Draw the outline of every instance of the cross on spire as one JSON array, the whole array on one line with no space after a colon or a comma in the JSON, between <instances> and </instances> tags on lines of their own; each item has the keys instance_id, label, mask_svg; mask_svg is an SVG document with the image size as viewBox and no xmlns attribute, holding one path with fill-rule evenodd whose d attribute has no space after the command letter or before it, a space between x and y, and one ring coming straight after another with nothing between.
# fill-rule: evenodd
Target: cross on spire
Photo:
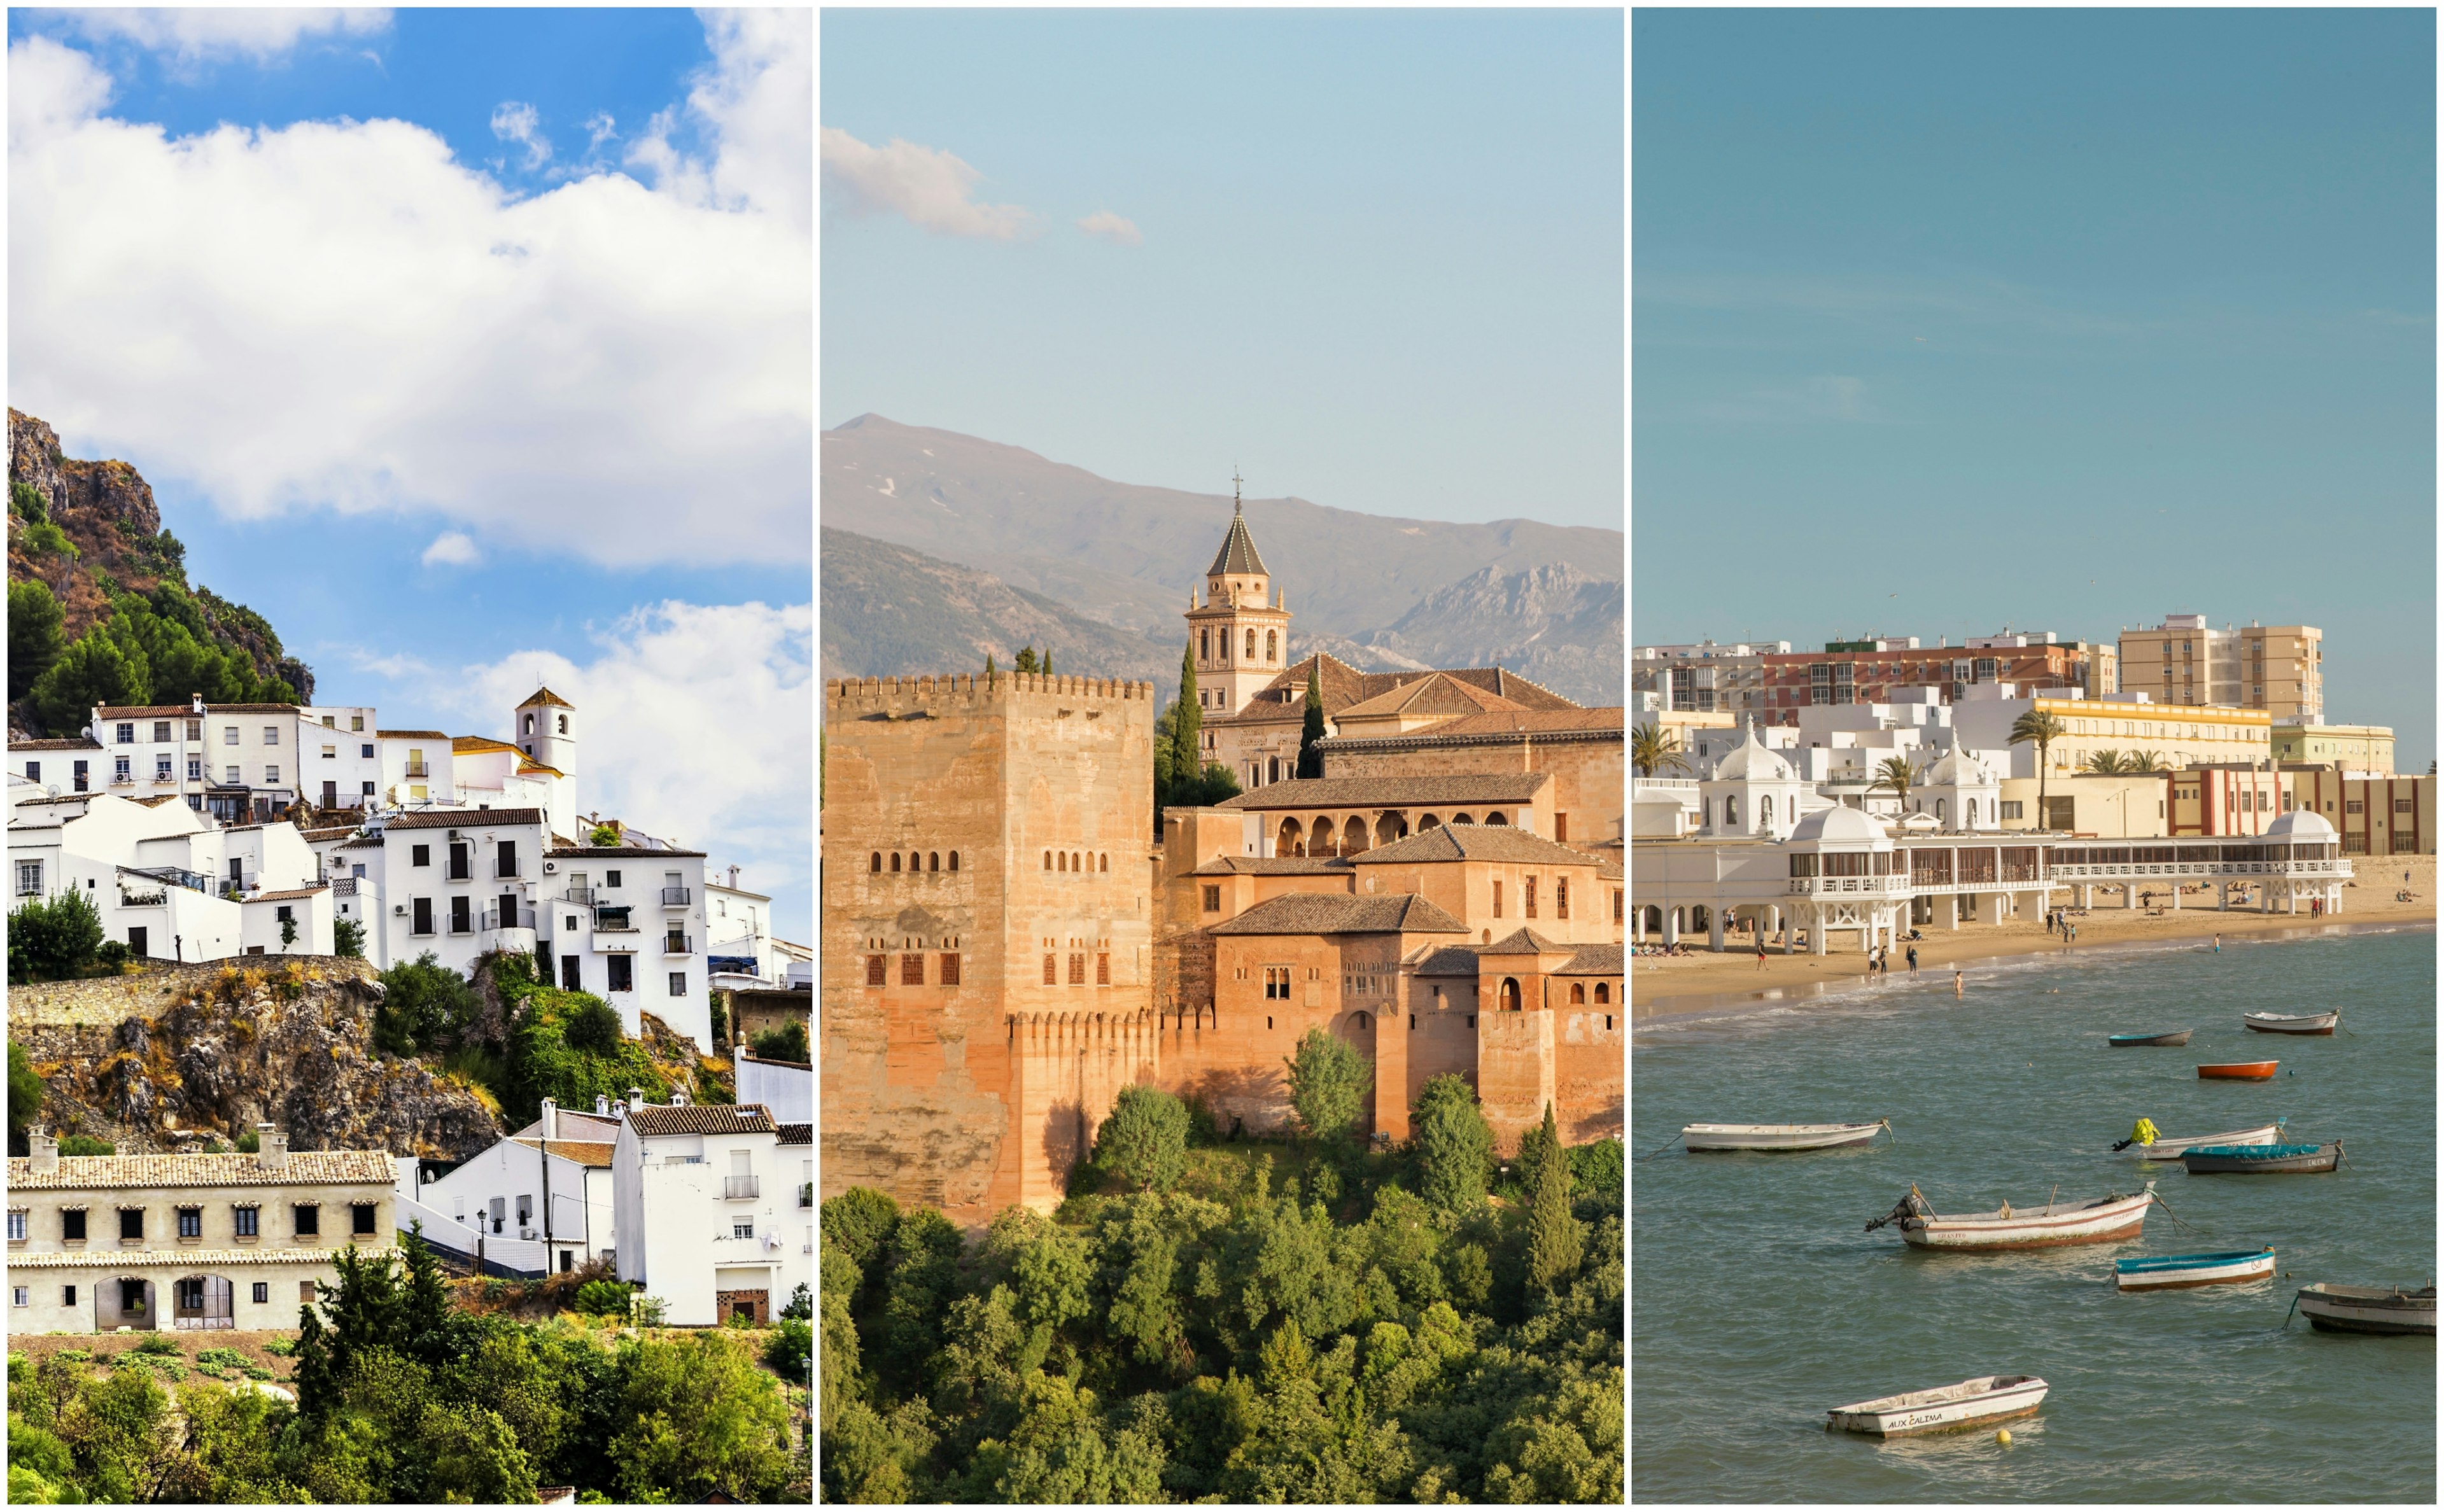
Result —
<instances>
[{"instance_id":1,"label":"cross on spire","mask_svg":"<svg viewBox=\"0 0 2444 1512\"><path fill-rule=\"evenodd\" d=\"M1243 481L1239 475L1237 468L1234 461L1233 482L1234 486L1234 514L1242 512L1243 507L1240 495L1240 489Z\"/></svg>"}]
</instances>

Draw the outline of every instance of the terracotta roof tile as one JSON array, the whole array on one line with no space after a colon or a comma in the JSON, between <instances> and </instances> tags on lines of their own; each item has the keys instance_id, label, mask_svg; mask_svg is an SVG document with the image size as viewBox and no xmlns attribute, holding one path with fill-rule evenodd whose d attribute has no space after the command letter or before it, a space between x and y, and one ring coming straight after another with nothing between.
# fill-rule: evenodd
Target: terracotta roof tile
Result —
<instances>
[{"instance_id":1,"label":"terracotta roof tile","mask_svg":"<svg viewBox=\"0 0 2444 1512\"><path fill-rule=\"evenodd\" d=\"M88 737L52 738L24 740L11 739L6 744L9 751L98 750L102 748L100 743Z\"/></svg>"},{"instance_id":2,"label":"terracotta roof tile","mask_svg":"<svg viewBox=\"0 0 2444 1512\"><path fill-rule=\"evenodd\" d=\"M336 1152L290 1152L280 1171L264 1171L253 1153L106 1156L59 1156L57 1171L37 1174L27 1157L9 1159L7 1184L13 1190L268 1186L310 1184L393 1184L397 1172L390 1154L380 1151L340 1151Z\"/></svg>"},{"instance_id":3,"label":"terracotta roof tile","mask_svg":"<svg viewBox=\"0 0 2444 1512\"><path fill-rule=\"evenodd\" d=\"M428 810L396 816L385 822L388 829L478 828L495 826L539 824L546 822L546 816L539 809L528 808Z\"/></svg>"},{"instance_id":4,"label":"terracotta roof tile","mask_svg":"<svg viewBox=\"0 0 2444 1512\"><path fill-rule=\"evenodd\" d=\"M1248 810L1273 810L1329 807L1403 807L1465 803L1519 803L1530 802L1552 780L1547 772L1442 776L1396 776L1300 779L1267 784L1226 801L1218 807Z\"/></svg>"},{"instance_id":5,"label":"terracotta roof tile","mask_svg":"<svg viewBox=\"0 0 2444 1512\"><path fill-rule=\"evenodd\" d=\"M452 738L444 731L433 729L382 729L376 732L379 739L412 738L448 740Z\"/></svg>"},{"instance_id":6,"label":"terracotta roof tile","mask_svg":"<svg viewBox=\"0 0 2444 1512\"><path fill-rule=\"evenodd\" d=\"M539 688L536 691L517 707L521 708L547 706L575 709L572 705L555 693L547 686Z\"/></svg>"},{"instance_id":7,"label":"terracotta roof tile","mask_svg":"<svg viewBox=\"0 0 2444 1512\"><path fill-rule=\"evenodd\" d=\"M808 1123L789 1123L778 1125L778 1144L786 1146L812 1144L812 1125Z\"/></svg>"},{"instance_id":8,"label":"terracotta roof tile","mask_svg":"<svg viewBox=\"0 0 2444 1512\"><path fill-rule=\"evenodd\" d=\"M691 1134L725 1134L778 1132L767 1109L759 1103L741 1106L690 1104L678 1106L650 1105L630 1111L627 1122L642 1136Z\"/></svg>"},{"instance_id":9,"label":"terracotta roof tile","mask_svg":"<svg viewBox=\"0 0 2444 1512\"><path fill-rule=\"evenodd\" d=\"M560 1140L547 1141L545 1148L547 1153L568 1159L587 1167L608 1169L612 1164L616 1144L609 1142ZM532 1149L537 1142L530 1138L520 1138L513 1141Z\"/></svg>"},{"instance_id":10,"label":"terracotta roof tile","mask_svg":"<svg viewBox=\"0 0 2444 1512\"><path fill-rule=\"evenodd\" d=\"M1344 720L1392 716L1446 714L1456 717L1490 712L1528 713L1527 706L1480 688L1468 681L1437 672L1427 673L1342 710L1338 717Z\"/></svg>"},{"instance_id":11,"label":"terracotta roof tile","mask_svg":"<svg viewBox=\"0 0 2444 1512\"><path fill-rule=\"evenodd\" d=\"M1286 894L1259 904L1233 918L1210 928L1214 934L1305 934L1418 932L1467 933L1467 925L1421 896L1407 894L1371 896L1303 893Z\"/></svg>"},{"instance_id":12,"label":"terracotta roof tile","mask_svg":"<svg viewBox=\"0 0 2444 1512\"><path fill-rule=\"evenodd\" d=\"M336 1244L325 1245L277 1245L260 1248L208 1250L165 1244L153 1248L9 1253L7 1263L10 1270L22 1268L118 1270L149 1266L237 1266L276 1264L288 1265L334 1258L343 1245ZM356 1250L361 1257L379 1259L401 1256L403 1252L397 1245L370 1247L360 1243Z\"/></svg>"},{"instance_id":13,"label":"terracotta roof tile","mask_svg":"<svg viewBox=\"0 0 2444 1512\"><path fill-rule=\"evenodd\" d=\"M1479 947L1479 954L1507 955L1532 954L1565 951L1575 949L1550 940L1532 929L1523 927L1501 939Z\"/></svg>"},{"instance_id":14,"label":"terracotta roof tile","mask_svg":"<svg viewBox=\"0 0 2444 1512\"><path fill-rule=\"evenodd\" d=\"M1623 948L1618 944L1580 946L1571 961L1553 974L1581 975L1621 975L1624 971Z\"/></svg>"},{"instance_id":15,"label":"terracotta roof tile","mask_svg":"<svg viewBox=\"0 0 2444 1512\"><path fill-rule=\"evenodd\" d=\"M1266 876L1297 875L1347 875L1353 865L1348 858L1289 857L1257 857L1239 856L1225 856L1210 859L1197 867L1192 875L1205 876L1250 875Z\"/></svg>"},{"instance_id":16,"label":"terracotta roof tile","mask_svg":"<svg viewBox=\"0 0 2444 1512\"><path fill-rule=\"evenodd\" d=\"M1602 866L1601 858L1511 825L1452 824L1423 830L1392 843L1352 856L1350 862L1361 865L1473 860L1565 866Z\"/></svg>"},{"instance_id":17,"label":"terracotta roof tile","mask_svg":"<svg viewBox=\"0 0 2444 1512\"><path fill-rule=\"evenodd\" d=\"M489 737L472 736L452 737L453 753L465 753L490 751L518 752L518 747L511 744Z\"/></svg>"},{"instance_id":18,"label":"terracotta roof tile","mask_svg":"<svg viewBox=\"0 0 2444 1512\"><path fill-rule=\"evenodd\" d=\"M275 901L286 901L309 897L328 890L326 884L312 887L254 894L244 900L252 903Z\"/></svg>"}]
</instances>

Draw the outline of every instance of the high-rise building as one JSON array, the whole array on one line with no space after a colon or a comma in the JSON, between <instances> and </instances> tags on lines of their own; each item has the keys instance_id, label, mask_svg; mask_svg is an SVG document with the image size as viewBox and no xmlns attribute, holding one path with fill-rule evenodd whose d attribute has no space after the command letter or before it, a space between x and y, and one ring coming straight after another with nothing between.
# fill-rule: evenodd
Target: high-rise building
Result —
<instances>
[{"instance_id":1,"label":"high-rise building","mask_svg":"<svg viewBox=\"0 0 2444 1512\"><path fill-rule=\"evenodd\" d=\"M2305 625L2213 628L2201 614L2169 615L2156 628L2123 628L2120 637L2120 679L2124 689L2146 691L2159 704L2217 705L2266 710L2276 723L2318 724L2323 720L2322 630Z\"/></svg>"}]
</instances>

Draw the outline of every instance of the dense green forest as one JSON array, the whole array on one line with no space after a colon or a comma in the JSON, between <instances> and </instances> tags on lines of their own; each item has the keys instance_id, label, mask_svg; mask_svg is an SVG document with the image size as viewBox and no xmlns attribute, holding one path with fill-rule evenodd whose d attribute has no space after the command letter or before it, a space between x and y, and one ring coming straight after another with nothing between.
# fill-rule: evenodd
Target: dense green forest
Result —
<instances>
[{"instance_id":1,"label":"dense green forest","mask_svg":"<svg viewBox=\"0 0 2444 1512\"><path fill-rule=\"evenodd\" d=\"M12 1354L9 1365L9 1501L13 1503L532 1503L541 1485L573 1485L583 1502L805 1501L810 1479L798 1422L805 1392L758 1367L754 1339L781 1374L802 1382L810 1335L802 1301L768 1337L733 1330L644 1331L565 1313L539 1325L459 1306L421 1240L409 1240L401 1261L341 1253L339 1284L323 1288L327 1323L301 1308L301 1334L275 1351L293 1361L294 1405L234 1378L271 1373L245 1367L234 1350L204 1351L189 1365L175 1336L95 1337L91 1349L47 1352L38 1363ZM189 1370L232 1381L186 1380Z\"/></svg>"},{"instance_id":2,"label":"dense green forest","mask_svg":"<svg viewBox=\"0 0 2444 1512\"><path fill-rule=\"evenodd\" d=\"M821 1208L821 1495L834 1502L1620 1502L1623 1490L1623 1165L1620 1141L1563 1148L1547 1124L1500 1165L1472 1091L1458 1078L1435 1078L1417 1103L1415 1141L1389 1152L1348 1138L1332 1080L1292 1065L1304 1134L1285 1141L1218 1142L1202 1113L1146 1087L1127 1089L1056 1213L1008 1209L973 1243L935 1210L901 1210L884 1194L856 1188Z\"/></svg>"}]
</instances>

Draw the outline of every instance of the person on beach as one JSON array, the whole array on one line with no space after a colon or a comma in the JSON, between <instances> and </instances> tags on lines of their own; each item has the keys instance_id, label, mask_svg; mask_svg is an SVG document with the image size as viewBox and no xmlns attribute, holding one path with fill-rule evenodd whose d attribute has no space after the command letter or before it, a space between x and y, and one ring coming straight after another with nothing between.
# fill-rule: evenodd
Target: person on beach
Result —
<instances>
[{"instance_id":1,"label":"person on beach","mask_svg":"<svg viewBox=\"0 0 2444 1512\"><path fill-rule=\"evenodd\" d=\"M1906 956L1909 971L1915 973L1918 968L1918 958L1916 950L1912 946L1907 950Z\"/></svg>"},{"instance_id":2,"label":"person on beach","mask_svg":"<svg viewBox=\"0 0 2444 1512\"><path fill-rule=\"evenodd\" d=\"M1762 930L1757 931L1757 938L1755 954L1758 970L1763 970L1767 963L1767 948Z\"/></svg>"},{"instance_id":3,"label":"person on beach","mask_svg":"<svg viewBox=\"0 0 2444 1512\"><path fill-rule=\"evenodd\" d=\"M1965 996L1965 979L1964 974L1960 969L1955 968L1954 976L1955 997L1960 998Z\"/></svg>"},{"instance_id":4,"label":"person on beach","mask_svg":"<svg viewBox=\"0 0 2444 1512\"><path fill-rule=\"evenodd\" d=\"M2220 953L2220 935L2218 931L2213 937L2213 950L2214 953Z\"/></svg>"}]
</instances>

